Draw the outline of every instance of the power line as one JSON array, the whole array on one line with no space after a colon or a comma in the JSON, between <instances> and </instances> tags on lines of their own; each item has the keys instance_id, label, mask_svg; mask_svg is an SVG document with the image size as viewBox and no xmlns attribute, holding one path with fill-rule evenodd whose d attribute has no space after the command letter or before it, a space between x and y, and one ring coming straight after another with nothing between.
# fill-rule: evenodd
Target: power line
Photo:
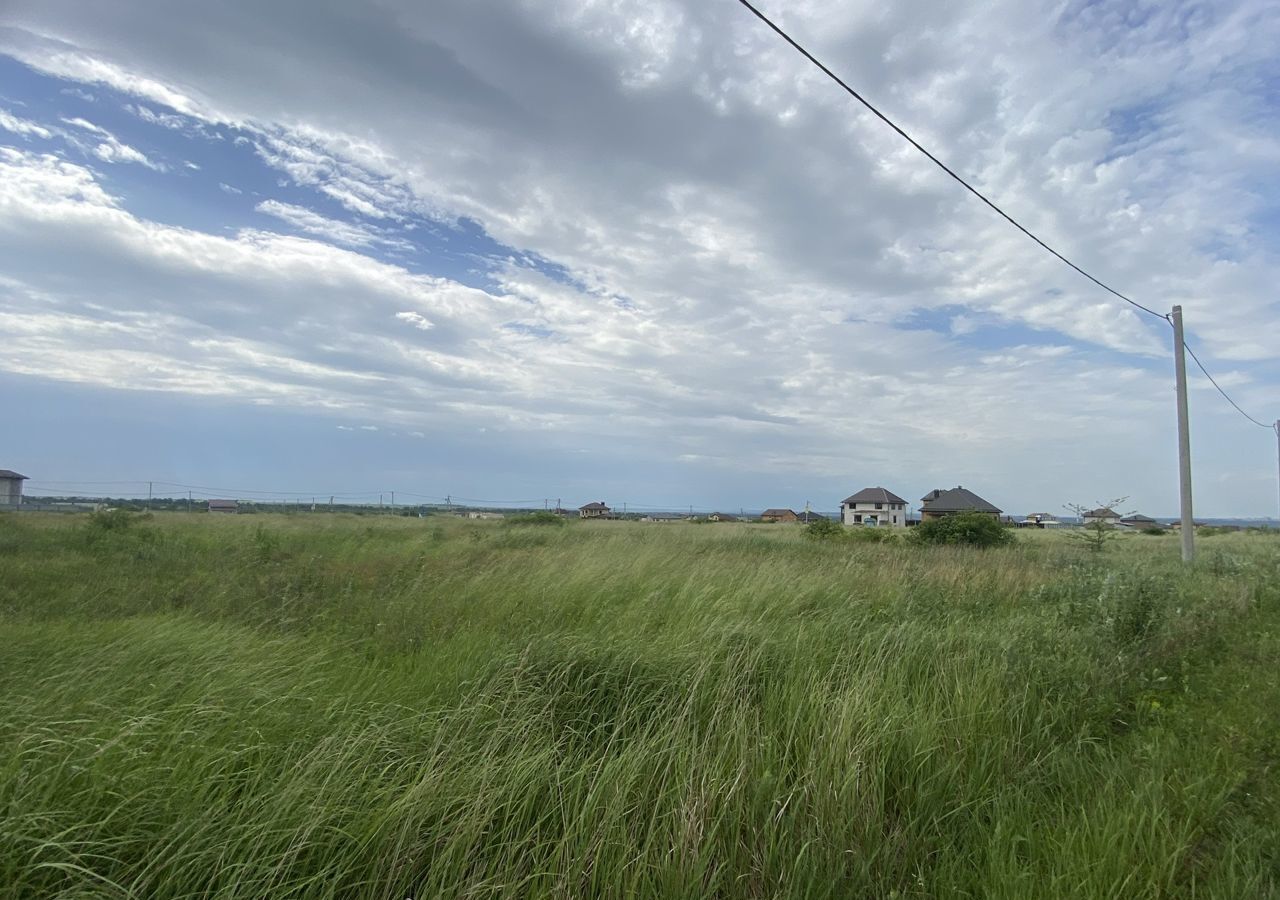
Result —
<instances>
[{"instance_id":1,"label":"power line","mask_svg":"<svg viewBox=\"0 0 1280 900\"><path fill-rule=\"evenodd\" d=\"M1203 365L1189 345L1183 342L1183 346L1201 371L1224 398L1243 416L1252 423L1272 431L1274 426L1260 421L1251 416L1234 401L1218 383Z\"/></svg>"},{"instance_id":2,"label":"power line","mask_svg":"<svg viewBox=\"0 0 1280 900\"><path fill-rule=\"evenodd\" d=\"M1150 315L1167 321L1167 316L1139 303L1100 280L1073 262L1025 227L924 147L893 121L842 79L747 0L737 0L821 71L958 183L1045 250L1087 279L1128 304Z\"/></svg>"},{"instance_id":3,"label":"power line","mask_svg":"<svg viewBox=\"0 0 1280 900\"><path fill-rule=\"evenodd\" d=\"M1135 301L1091 274L1060 253L1020 223L934 155L830 69L747 0L737 0L804 57L959 184L1049 253L1098 286L1137 309L1168 322L1169 317ZM1200 369L1224 398L1249 421L1261 427L1272 429L1272 425L1265 424L1246 413L1217 383L1185 341L1184 346Z\"/></svg>"}]
</instances>

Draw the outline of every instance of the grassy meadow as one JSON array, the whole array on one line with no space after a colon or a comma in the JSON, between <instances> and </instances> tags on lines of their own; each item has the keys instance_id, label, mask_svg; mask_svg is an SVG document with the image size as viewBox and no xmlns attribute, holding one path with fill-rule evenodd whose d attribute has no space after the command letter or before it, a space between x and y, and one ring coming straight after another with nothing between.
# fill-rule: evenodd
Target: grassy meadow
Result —
<instances>
[{"instance_id":1,"label":"grassy meadow","mask_svg":"<svg viewBox=\"0 0 1280 900\"><path fill-rule=\"evenodd\" d=\"M798 526L577 523L560 527L399 517L173 515L115 529L79 517L32 514L0 516L0 898L495 898L1280 897L1280 535L1224 534L1203 540L1195 567L1179 564L1176 537L1124 536L1097 555L1055 534L1020 534L1014 547L988 549L807 541Z\"/></svg>"}]
</instances>

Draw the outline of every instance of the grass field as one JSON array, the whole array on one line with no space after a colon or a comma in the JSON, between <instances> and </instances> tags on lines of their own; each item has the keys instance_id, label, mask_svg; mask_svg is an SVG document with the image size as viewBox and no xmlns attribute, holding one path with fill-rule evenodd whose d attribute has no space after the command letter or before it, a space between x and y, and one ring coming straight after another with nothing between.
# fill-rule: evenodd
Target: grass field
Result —
<instances>
[{"instance_id":1,"label":"grass field","mask_svg":"<svg viewBox=\"0 0 1280 900\"><path fill-rule=\"evenodd\" d=\"M79 518L27 514L0 520L0 897L309 898L500 897L1113 898L1280 896L1280 536L1233 534L1204 539L1195 568L1178 563L1176 537L1126 536L1098 555L1041 532L998 550L811 543L791 526L580 523L551 528L441 519L166 515L119 530L96 527Z\"/></svg>"}]
</instances>

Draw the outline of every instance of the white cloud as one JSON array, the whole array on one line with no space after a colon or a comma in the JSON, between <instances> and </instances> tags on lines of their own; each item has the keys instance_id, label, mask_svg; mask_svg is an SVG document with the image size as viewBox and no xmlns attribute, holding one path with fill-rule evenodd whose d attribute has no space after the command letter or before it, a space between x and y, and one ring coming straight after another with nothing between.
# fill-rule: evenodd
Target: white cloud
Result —
<instances>
[{"instance_id":1,"label":"white cloud","mask_svg":"<svg viewBox=\"0 0 1280 900\"><path fill-rule=\"evenodd\" d=\"M275 217L302 231L345 246L356 247L366 247L380 245L408 248L413 246L402 240L392 237L377 229L357 223L329 218L306 208L272 199L261 202L256 206L256 211Z\"/></svg>"},{"instance_id":2,"label":"white cloud","mask_svg":"<svg viewBox=\"0 0 1280 900\"><path fill-rule=\"evenodd\" d=\"M82 118L62 118L64 123L91 134L100 139L95 144L92 140L87 145L79 143L75 138L70 138L88 152L104 162L116 164L121 163L132 163L139 164L156 171L167 171L167 167L162 164L153 162L142 152L120 141L110 131Z\"/></svg>"},{"instance_id":3,"label":"white cloud","mask_svg":"<svg viewBox=\"0 0 1280 900\"><path fill-rule=\"evenodd\" d=\"M13 115L6 110L0 109L0 127L10 132L26 138L31 136L35 136L44 139L50 139L53 135L50 130L34 122Z\"/></svg>"},{"instance_id":4,"label":"white cloud","mask_svg":"<svg viewBox=\"0 0 1280 900\"><path fill-rule=\"evenodd\" d=\"M421 330L428 330L434 327L432 323L419 313L411 311L403 311L395 314L395 318L408 323Z\"/></svg>"}]
</instances>

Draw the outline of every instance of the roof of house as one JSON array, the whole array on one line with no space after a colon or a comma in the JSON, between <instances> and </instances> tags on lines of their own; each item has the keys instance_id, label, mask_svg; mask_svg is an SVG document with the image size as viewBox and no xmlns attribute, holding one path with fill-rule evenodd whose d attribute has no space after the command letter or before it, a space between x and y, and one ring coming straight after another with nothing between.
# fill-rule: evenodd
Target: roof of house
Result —
<instances>
[{"instance_id":1,"label":"roof of house","mask_svg":"<svg viewBox=\"0 0 1280 900\"><path fill-rule=\"evenodd\" d=\"M210 508L234 508L238 507L238 501L231 499L211 499L207 501Z\"/></svg>"},{"instance_id":2,"label":"roof of house","mask_svg":"<svg viewBox=\"0 0 1280 900\"><path fill-rule=\"evenodd\" d=\"M1101 507L1084 513L1084 517L1112 517L1119 518L1119 514L1109 507Z\"/></svg>"},{"instance_id":3,"label":"roof of house","mask_svg":"<svg viewBox=\"0 0 1280 900\"><path fill-rule=\"evenodd\" d=\"M865 488L847 498L842 502L849 504L864 502L882 502L903 504L907 503L904 499L881 487Z\"/></svg>"},{"instance_id":4,"label":"roof of house","mask_svg":"<svg viewBox=\"0 0 1280 900\"><path fill-rule=\"evenodd\" d=\"M1141 514L1135 514L1122 518L1121 521L1127 523L1145 523L1158 524L1155 519Z\"/></svg>"},{"instance_id":5,"label":"roof of house","mask_svg":"<svg viewBox=\"0 0 1280 900\"><path fill-rule=\"evenodd\" d=\"M602 502L596 501L586 504L578 509L583 510L609 510L610 508Z\"/></svg>"},{"instance_id":6,"label":"roof of house","mask_svg":"<svg viewBox=\"0 0 1280 900\"><path fill-rule=\"evenodd\" d=\"M0 469L0 479L11 479L28 480L27 476L25 476L11 470L5 469Z\"/></svg>"},{"instance_id":7,"label":"roof of house","mask_svg":"<svg viewBox=\"0 0 1280 900\"><path fill-rule=\"evenodd\" d=\"M921 499L922 511L937 512L953 512L976 511L1001 513L1000 509L962 486L946 490L935 489Z\"/></svg>"},{"instance_id":8,"label":"roof of house","mask_svg":"<svg viewBox=\"0 0 1280 900\"><path fill-rule=\"evenodd\" d=\"M737 521L737 517L733 515L718 512L714 512L708 515L709 520L711 518L719 519L723 521Z\"/></svg>"},{"instance_id":9,"label":"roof of house","mask_svg":"<svg viewBox=\"0 0 1280 900\"><path fill-rule=\"evenodd\" d=\"M796 517L807 522L810 521L825 520L826 517L818 513L810 511L798 512Z\"/></svg>"},{"instance_id":10,"label":"roof of house","mask_svg":"<svg viewBox=\"0 0 1280 900\"><path fill-rule=\"evenodd\" d=\"M771 508L763 511L761 515L763 517L769 517L784 516L789 514L793 516L797 515L793 510L785 509Z\"/></svg>"}]
</instances>

